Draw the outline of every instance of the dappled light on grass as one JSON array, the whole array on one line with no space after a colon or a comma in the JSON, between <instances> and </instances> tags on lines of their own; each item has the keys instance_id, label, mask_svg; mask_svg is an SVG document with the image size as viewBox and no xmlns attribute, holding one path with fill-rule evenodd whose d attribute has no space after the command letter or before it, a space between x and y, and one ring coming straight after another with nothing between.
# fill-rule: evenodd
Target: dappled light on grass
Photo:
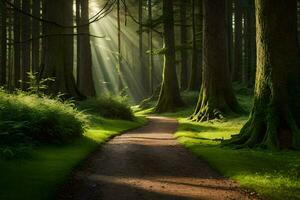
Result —
<instances>
[{"instance_id":1,"label":"dappled light on grass","mask_svg":"<svg viewBox=\"0 0 300 200\"><path fill-rule=\"evenodd\" d=\"M277 200L286 199L293 199L300 198L300 170L299 166L300 160L300 153L291 151L274 152L258 149L254 150L246 149L238 150L227 147L220 147L220 139L229 139L234 134L238 134L240 129L246 121L247 117L238 117L225 122L218 122L194 123L181 118L180 122L180 126L178 131L175 135L181 143L193 152L208 161L212 166L223 174L238 181L241 185L252 189L269 198Z\"/></svg>"}]
</instances>

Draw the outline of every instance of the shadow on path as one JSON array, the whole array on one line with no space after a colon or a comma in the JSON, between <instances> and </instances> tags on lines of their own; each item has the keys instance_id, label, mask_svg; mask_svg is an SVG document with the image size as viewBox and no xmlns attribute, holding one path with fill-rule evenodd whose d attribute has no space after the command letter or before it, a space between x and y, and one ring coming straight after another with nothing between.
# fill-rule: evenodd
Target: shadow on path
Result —
<instances>
[{"instance_id":1,"label":"shadow on path","mask_svg":"<svg viewBox=\"0 0 300 200\"><path fill-rule=\"evenodd\" d=\"M113 139L96 152L75 172L71 178L60 191L57 199L64 200L72 199L73 200L178 200L202 199L204 200L241 199L239 200L253 199L245 192L239 188L238 184L221 176L209 167L207 163L193 155L177 143L172 134L176 131L178 125L176 120L162 117L149 117L149 124L141 128L126 133Z\"/></svg>"}]
</instances>

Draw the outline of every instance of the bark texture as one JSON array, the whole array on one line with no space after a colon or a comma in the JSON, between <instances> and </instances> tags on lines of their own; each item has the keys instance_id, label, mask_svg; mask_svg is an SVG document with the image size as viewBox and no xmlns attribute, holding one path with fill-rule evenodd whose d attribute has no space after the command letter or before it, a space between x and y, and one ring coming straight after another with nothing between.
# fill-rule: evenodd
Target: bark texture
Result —
<instances>
[{"instance_id":1,"label":"bark texture","mask_svg":"<svg viewBox=\"0 0 300 200\"><path fill-rule=\"evenodd\" d=\"M50 36L45 39L44 59L45 59L44 63L45 65L44 70L43 77L55 77L55 82L49 84L49 88L50 92L55 94L59 93L63 93L68 97L80 98L82 97L79 93L76 86L75 81L73 74L73 36L69 36L73 33L73 29L67 28L61 28L51 24L47 24L46 27L45 32L47 35L56 34L62 34L58 36ZM45 0L44 4L46 12L44 13L46 14L45 18L68 26L73 26L73 1L49 0ZM61 8L61 12L57 12L57 8Z\"/></svg>"},{"instance_id":2,"label":"bark texture","mask_svg":"<svg viewBox=\"0 0 300 200\"><path fill-rule=\"evenodd\" d=\"M14 41L16 41L16 43L14 45L14 85L17 89L18 88L20 87L21 73L21 45L18 43L21 39L20 24L21 26L21 17L19 12L15 11L14 12L14 23L13 27L14 35ZM15 6L19 8L21 7L21 1L19 0L15 0L14 3Z\"/></svg>"},{"instance_id":3,"label":"bark texture","mask_svg":"<svg viewBox=\"0 0 300 200\"><path fill-rule=\"evenodd\" d=\"M22 43L22 60L21 64L22 66L21 68L22 72L21 77L22 75L22 88L25 89L28 87L26 82L28 81L28 74L26 73L30 72L31 68L31 61L30 57L31 53L31 43L29 42L24 42L26 43ZM21 20L22 26L22 30L21 35L22 41L26 41L30 40L31 36L31 18L27 16L22 16ZM22 0L22 10L27 13L30 13L30 0Z\"/></svg>"},{"instance_id":4,"label":"bark texture","mask_svg":"<svg viewBox=\"0 0 300 200\"><path fill-rule=\"evenodd\" d=\"M160 112L173 111L179 107L183 105L183 103L181 99L176 71L175 56L175 46L174 27L173 4L173 0L163 0L163 14L164 40L164 44L166 51L164 56L164 60L163 79L159 98L158 102L156 106L156 112Z\"/></svg>"},{"instance_id":5,"label":"bark texture","mask_svg":"<svg viewBox=\"0 0 300 200\"><path fill-rule=\"evenodd\" d=\"M199 53L200 45L201 45L199 39L198 41L197 32L197 21L199 20L200 22L200 26L202 26L202 17L201 13L202 9L202 0L192 0L192 63L188 88L188 90L193 91L198 91L200 87L199 80L197 79L201 79L202 71L200 68L201 64L201 53ZM199 13L199 19L197 20L196 9L197 5L196 2L198 3Z\"/></svg>"},{"instance_id":6,"label":"bark texture","mask_svg":"<svg viewBox=\"0 0 300 200\"><path fill-rule=\"evenodd\" d=\"M235 81L240 82L242 78L242 66L243 52L242 33L242 9L241 0L235 0L235 24L234 43L234 59L232 73L232 80Z\"/></svg>"},{"instance_id":7,"label":"bark texture","mask_svg":"<svg viewBox=\"0 0 300 200\"><path fill-rule=\"evenodd\" d=\"M188 52L186 48L185 47L188 43L188 39L187 20L187 6L188 2L184 1L180 1L180 10L181 32L181 42L182 46L181 53L181 74L180 72L181 82L180 80L181 85L180 89L182 90L186 90L188 87Z\"/></svg>"},{"instance_id":8,"label":"bark texture","mask_svg":"<svg viewBox=\"0 0 300 200\"><path fill-rule=\"evenodd\" d=\"M87 35L90 33L89 26L82 26L77 29L79 34L88 34L86 35L82 35L78 37L77 46L78 51L77 52L77 85L80 92L82 94L87 97L95 96L95 90L92 71L92 55L91 50L90 37ZM89 0L81 0L79 1L80 5L81 15L79 20L79 24L87 24L89 20Z\"/></svg>"},{"instance_id":9,"label":"bark texture","mask_svg":"<svg viewBox=\"0 0 300 200\"><path fill-rule=\"evenodd\" d=\"M239 112L240 110L236 99L233 92L231 82L229 70L229 64L227 38L228 33L226 23L226 4L225 0L203 0L204 23L203 32L204 36L203 47L203 74L202 85L197 106L195 111L191 118L196 121L202 121L211 120L217 118L222 118L224 113L233 112Z\"/></svg>"},{"instance_id":10,"label":"bark texture","mask_svg":"<svg viewBox=\"0 0 300 200\"><path fill-rule=\"evenodd\" d=\"M257 38L257 67L254 106L248 121L242 129L239 135L233 137L230 142L238 147L264 147L272 149L287 148L291 147L296 148L300 148L300 134L299 130L300 122L300 106L299 102L300 96L300 83L299 48L297 36L296 0L288 0L290 1L280 0L276 1L270 0L256 0Z\"/></svg>"},{"instance_id":11,"label":"bark texture","mask_svg":"<svg viewBox=\"0 0 300 200\"><path fill-rule=\"evenodd\" d=\"M2 86L6 84L6 76L7 58L7 8L5 3L4 2L0 2L1 10L1 27L0 25L1 33L1 50L0 65L1 63L0 70L0 85Z\"/></svg>"}]
</instances>

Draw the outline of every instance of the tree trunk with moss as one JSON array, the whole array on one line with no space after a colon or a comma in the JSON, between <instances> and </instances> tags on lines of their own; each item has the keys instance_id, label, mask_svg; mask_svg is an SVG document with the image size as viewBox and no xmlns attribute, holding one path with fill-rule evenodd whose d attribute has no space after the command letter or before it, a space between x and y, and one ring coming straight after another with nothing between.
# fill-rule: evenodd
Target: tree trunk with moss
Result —
<instances>
[{"instance_id":1,"label":"tree trunk with moss","mask_svg":"<svg viewBox=\"0 0 300 200\"><path fill-rule=\"evenodd\" d=\"M197 106L195 111L191 118L196 121L205 121L223 117L224 113L235 112L239 112L240 110L239 106L233 92L229 70L229 64L227 38L228 33L226 24L226 12L225 14L226 7L225 0L203 0L204 23L203 32L204 36L203 47L203 74L202 85Z\"/></svg>"},{"instance_id":2,"label":"tree trunk with moss","mask_svg":"<svg viewBox=\"0 0 300 200\"><path fill-rule=\"evenodd\" d=\"M299 48L297 34L296 0L288 0L290 1L280 0L276 1L270 0L256 0L257 38L257 69L254 105L248 121L241 130L240 134L232 138L230 142L240 147L264 147L272 149L287 148L293 147L300 148L300 106L299 102L300 96L300 83Z\"/></svg>"},{"instance_id":3,"label":"tree trunk with moss","mask_svg":"<svg viewBox=\"0 0 300 200\"><path fill-rule=\"evenodd\" d=\"M159 99L155 109L157 112L161 112L174 111L179 107L183 106L183 103L181 99L178 82L176 71L175 56L175 44L174 27L173 4L173 0L163 0L163 16L164 38L164 47L166 50L164 57L163 79Z\"/></svg>"}]
</instances>

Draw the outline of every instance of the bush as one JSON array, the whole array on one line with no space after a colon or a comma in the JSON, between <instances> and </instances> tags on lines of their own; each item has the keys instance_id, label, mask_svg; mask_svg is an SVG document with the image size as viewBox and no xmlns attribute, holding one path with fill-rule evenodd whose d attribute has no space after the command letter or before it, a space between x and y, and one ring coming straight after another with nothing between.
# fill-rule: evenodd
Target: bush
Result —
<instances>
[{"instance_id":1,"label":"bush","mask_svg":"<svg viewBox=\"0 0 300 200\"><path fill-rule=\"evenodd\" d=\"M0 91L0 145L7 145L25 143L32 143L36 141L49 142L64 142L75 137L81 136L84 132L86 121L86 116L75 109L73 104L70 102L63 102L58 99L51 99L45 96L40 97L36 95L20 92L13 94L9 94L3 91Z\"/></svg>"},{"instance_id":2,"label":"bush","mask_svg":"<svg viewBox=\"0 0 300 200\"><path fill-rule=\"evenodd\" d=\"M134 115L125 97L109 95L104 95L100 97L93 97L81 102L78 102L78 108L87 112L99 115L106 118L117 119L128 120L132 120L134 119Z\"/></svg>"}]
</instances>

